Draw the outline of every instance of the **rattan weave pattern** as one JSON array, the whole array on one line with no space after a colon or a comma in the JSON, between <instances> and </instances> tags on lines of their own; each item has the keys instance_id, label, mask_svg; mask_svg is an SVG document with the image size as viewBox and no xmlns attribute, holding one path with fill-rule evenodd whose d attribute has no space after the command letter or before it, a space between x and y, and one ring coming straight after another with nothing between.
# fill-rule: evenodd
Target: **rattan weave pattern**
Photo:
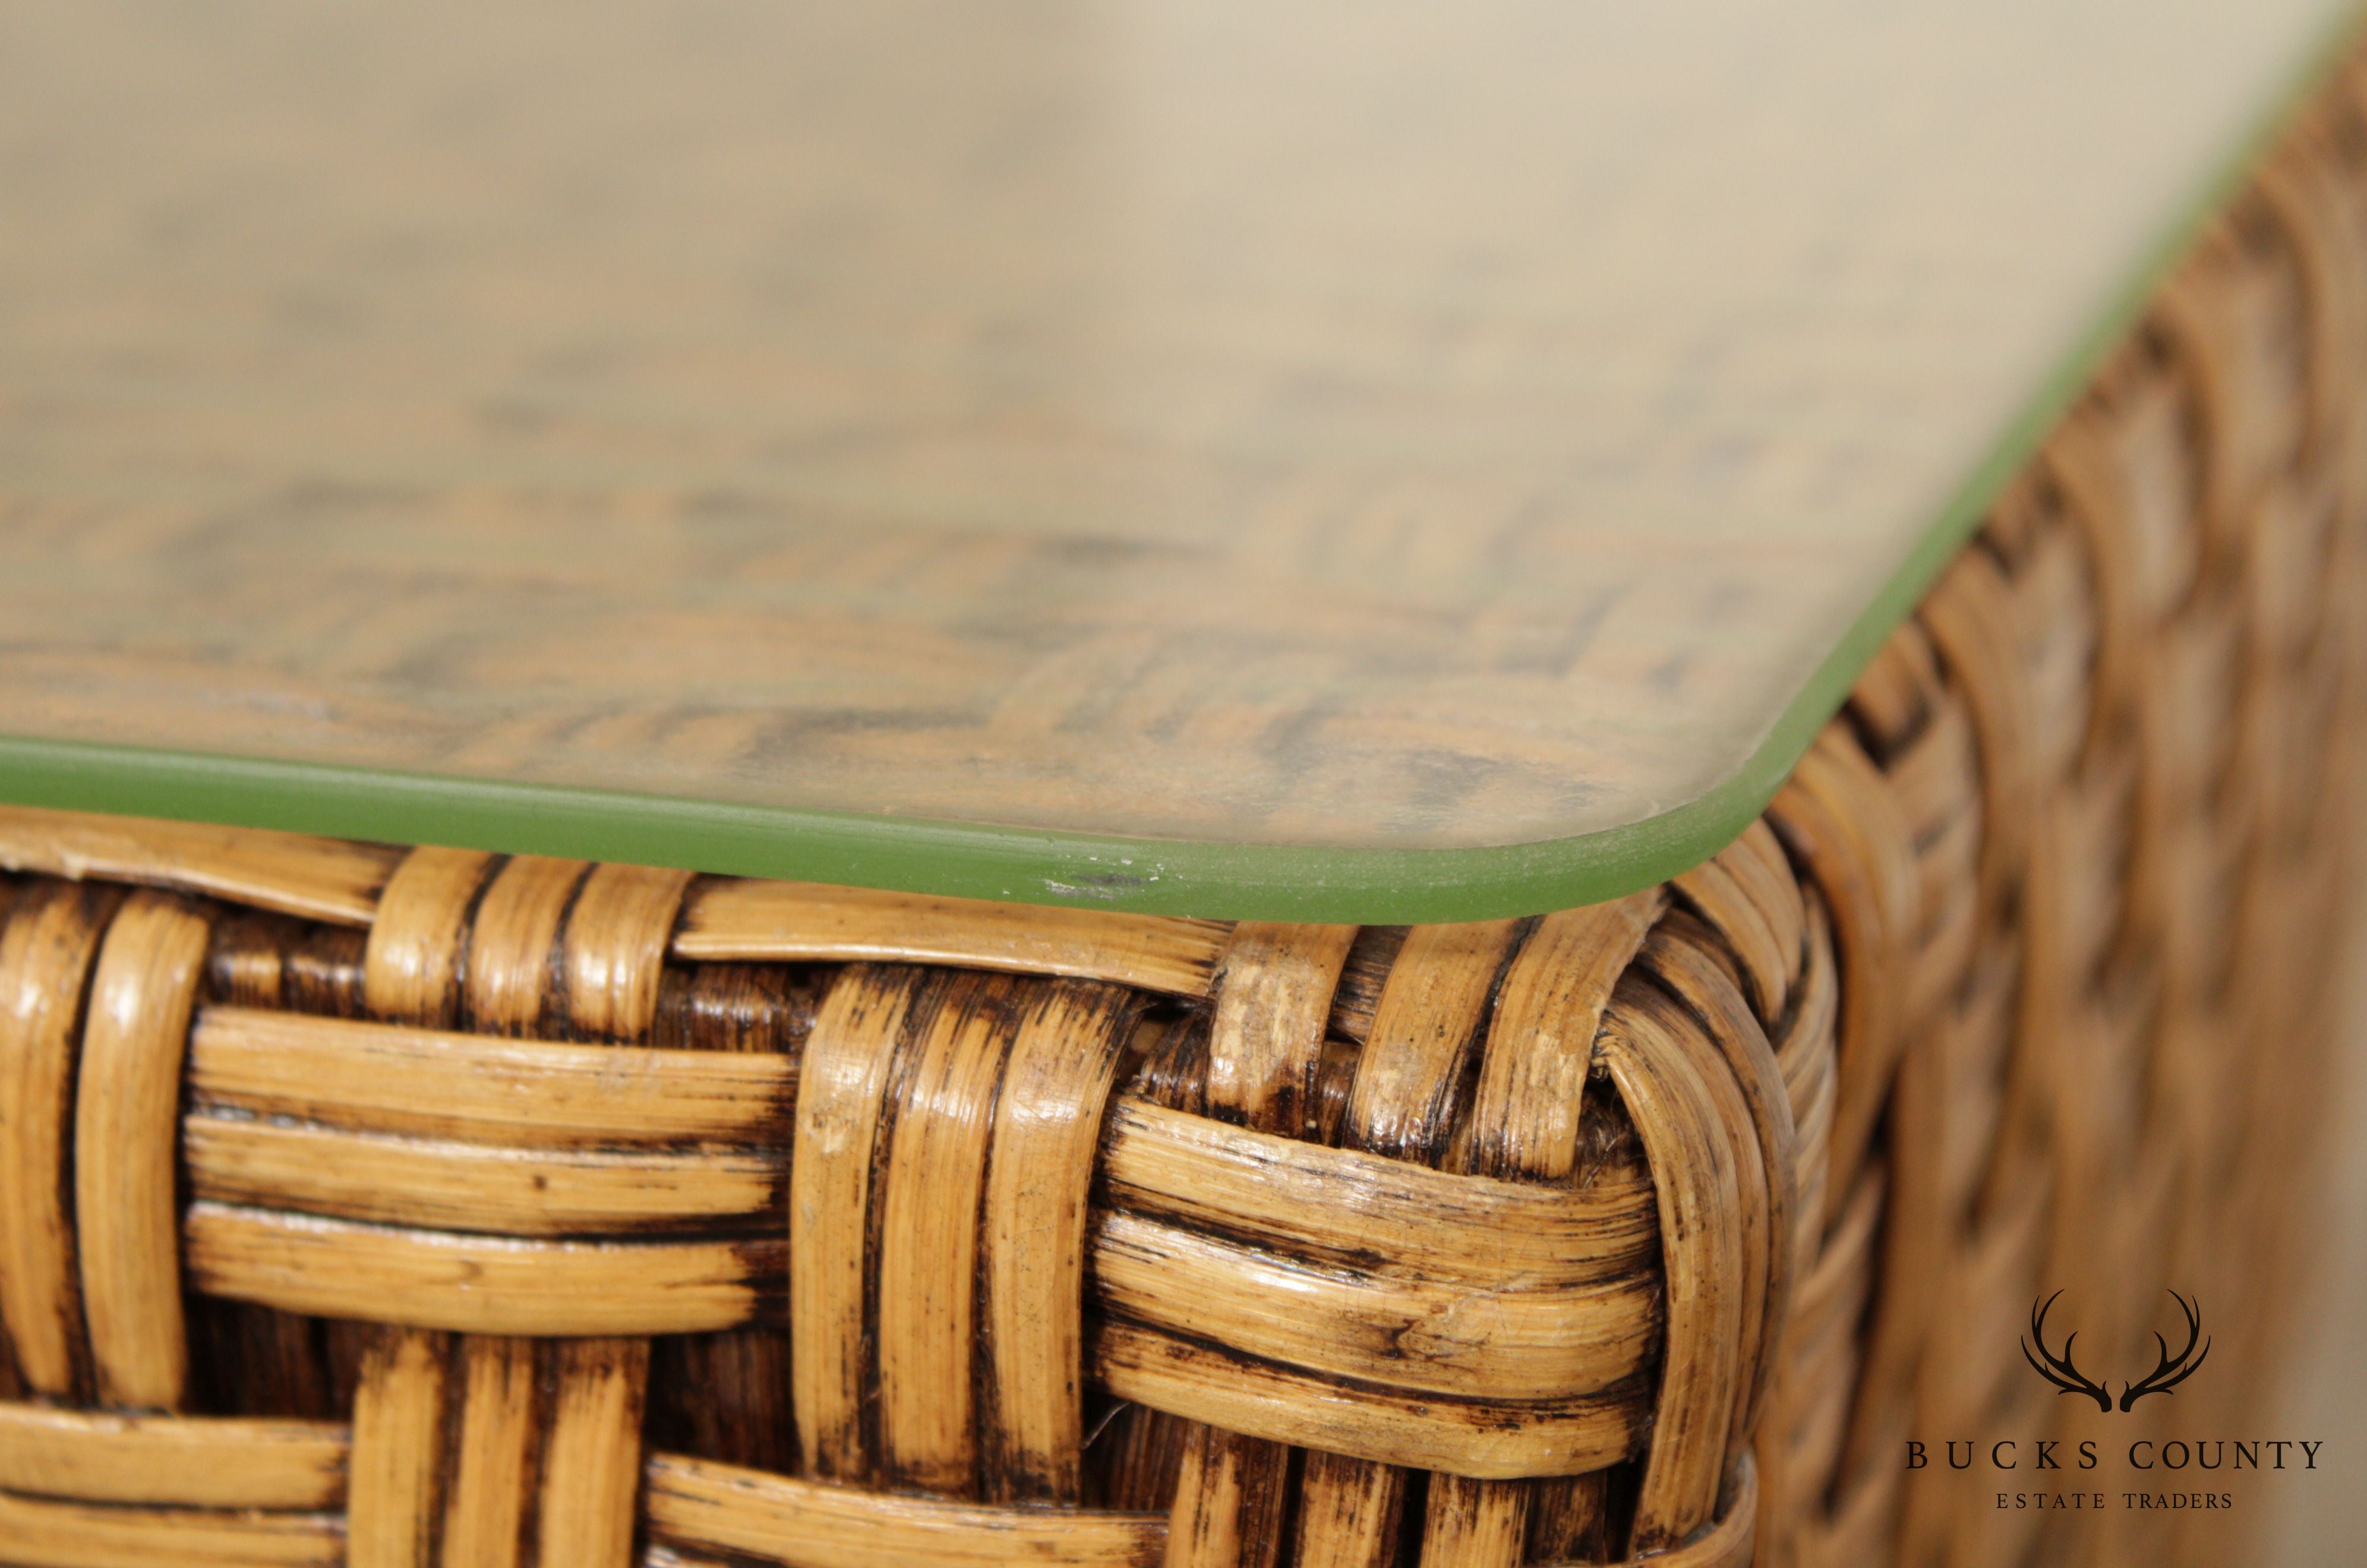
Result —
<instances>
[{"instance_id":1,"label":"rattan weave pattern","mask_svg":"<svg viewBox=\"0 0 2367 1568\"><path fill-rule=\"evenodd\" d=\"M2352 67L2307 113L1917 617L1900 630L1759 825L1668 887L1535 919L1365 930L1064 912L23 810L0 813L0 1561L27 1564L998 1563L1737 1565L2230 1560L2213 1528L2147 1538L2113 1515L2040 1526L1897 1462L1908 1433L2051 1429L2071 1419L2010 1350L2033 1294L2063 1287L2133 1312L2151 1270L2210 1298L2228 1361L2267 1356L2285 1276L2301 1252L2355 753L2367 415L2367 68ZM2262 1366L2186 1390L2177 1414L2235 1416ZM2135 1318L2088 1328L2110 1350L2143 1340Z\"/></svg>"}]
</instances>

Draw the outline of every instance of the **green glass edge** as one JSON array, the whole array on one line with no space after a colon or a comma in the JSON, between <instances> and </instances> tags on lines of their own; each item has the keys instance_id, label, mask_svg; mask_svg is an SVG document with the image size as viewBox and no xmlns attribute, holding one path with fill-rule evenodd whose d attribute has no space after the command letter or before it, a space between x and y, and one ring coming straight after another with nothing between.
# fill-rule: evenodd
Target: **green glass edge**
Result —
<instances>
[{"instance_id":1,"label":"green glass edge","mask_svg":"<svg viewBox=\"0 0 2367 1568\"><path fill-rule=\"evenodd\" d=\"M922 819L749 806L641 793L524 784L17 736L0 736L0 798L18 804L277 829L402 844L435 844L1016 902L1233 919L1403 924L1517 916L1612 899L1676 875L1717 852L1763 809L1892 630L1902 621L2145 309L2156 287L2332 64L2358 25L2359 11L2346 8L2312 46L2274 102L2190 202L1999 438L1742 766L1698 798L1647 820L1569 838L1496 847L1399 850L1141 839Z\"/></svg>"}]
</instances>

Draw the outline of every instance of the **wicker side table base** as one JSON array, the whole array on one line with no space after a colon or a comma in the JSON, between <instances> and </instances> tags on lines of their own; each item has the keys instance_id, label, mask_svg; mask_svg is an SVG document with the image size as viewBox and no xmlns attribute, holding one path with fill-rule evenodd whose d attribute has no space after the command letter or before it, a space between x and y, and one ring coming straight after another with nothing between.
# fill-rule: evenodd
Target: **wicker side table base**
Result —
<instances>
[{"instance_id":1,"label":"wicker side table base","mask_svg":"<svg viewBox=\"0 0 2367 1568\"><path fill-rule=\"evenodd\" d=\"M2140 1354L2160 1284L2207 1298L2225 1375L2181 1389L2177 1416L2227 1427L2264 1380L2285 1277L2305 1248L2334 937L2353 794L2367 434L2367 72L2354 65L2305 115L1835 718L1758 825L1670 885L1541 918L1409 928L1265 926L1064 912L35 811L0 814L0 1562L38 1564L983 1563L1793 1565L2023 1562L2044 1528L2066 1562L2227 1561L2217 1517L2161 1537L2123 1514L2047 1523L1898 1463L1910 1435L2076 1430L2077 1415L2013 1355L2030 1301L2060 1290L2089 1302L2082 1341L2103 1359Z\"/></svg>"}]
</instances>

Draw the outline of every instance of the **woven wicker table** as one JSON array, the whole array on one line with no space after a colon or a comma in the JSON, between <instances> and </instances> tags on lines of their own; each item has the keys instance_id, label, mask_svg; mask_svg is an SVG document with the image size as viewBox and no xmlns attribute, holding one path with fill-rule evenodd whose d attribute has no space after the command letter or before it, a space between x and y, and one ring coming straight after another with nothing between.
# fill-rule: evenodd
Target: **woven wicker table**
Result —
<instances>
[{"instance_id":1,"label":"woven wicker table","mask_svg":"<svg viewBox=\"0 0 2367 1568\"><path fill-rule=\"evenodd\" d=\"M606 7L75 8L0 28L0 1562L47 1565L1173 1564L1180 1568L2227 1563L2248 1513L2022 1512L1909 1445L2252 1434L2311 1212L2367 585L2367 58L2314 0L1965 7L1489 5L1356 12L1268 7ZM2167 1399L2061 1399L2069 1369L2142 1369L2167 1290L2202 1306L2210 1363Z\"/></svg>"}]
</instances>

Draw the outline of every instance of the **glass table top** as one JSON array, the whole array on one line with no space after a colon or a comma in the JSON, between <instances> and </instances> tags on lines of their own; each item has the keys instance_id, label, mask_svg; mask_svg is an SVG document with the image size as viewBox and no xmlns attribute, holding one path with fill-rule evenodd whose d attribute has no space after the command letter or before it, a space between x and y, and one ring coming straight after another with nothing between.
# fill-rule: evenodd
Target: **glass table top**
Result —
<instances>
[{"instance_id":1,"label":"glass table top","mask_svg":"<svg viewBox=\"0 0 2367 1568\"><path fill-rule=\"evenodd\" d=\"M796 7L764 3L237 4L10 7L0 47L0 800L994 897L1206 915L1394 921L1530 912L1620 893L1709 854L1760 805L2328 47L2350 7L2317 0L1605 5L1538 0L1342 6L1298 0Z\"/></svg>"}]
</instances>

